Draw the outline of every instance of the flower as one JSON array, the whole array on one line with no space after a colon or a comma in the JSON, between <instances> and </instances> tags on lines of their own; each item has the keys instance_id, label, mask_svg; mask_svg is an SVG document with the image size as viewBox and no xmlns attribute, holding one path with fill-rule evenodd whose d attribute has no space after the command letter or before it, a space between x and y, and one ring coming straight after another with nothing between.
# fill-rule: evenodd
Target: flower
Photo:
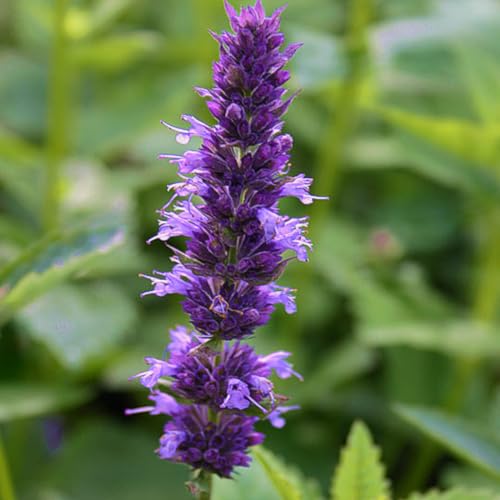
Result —
<instances>
[{"instance_id":1,"label":"flower","mask_svg":"<svg viewBox=\"0 0 500 500\"><path fill-rule=\"evenodd\" d=\"M281 351L265 356L258 356L250 346L237 342L233 344L226 342L220 352L214 349L210 342L201 339L193 332L189 332L185 327L178 327L170 331L171 341L166 350L171 355L167 361L154 360L153 366L168 366L169 370L151 386L153 379L148 370L131 378L143 377L147 379L147 388L154 389L150 398L155 401L159 398L161 386L155 389L156 385L162 382L179 397L197 404L205 404L215 411L225 408L243 410L253 406L259 409L263 415L274 409L276 398L273 384L269 379L273 370L279 378L287 378L293 375L302 380L301 375L294 371L291 364L284 360L291 354ZM132 412L148 411L152 414L169 413L158 408L159 404L155 407L147 407ZM145 358L151 363L154 358Z\"/></svg>"},{"instance_id":2,"label":"flower","mask_svg":"<svg viewBox=\"0 0 500 500\"><path fill-rule=\"evenodd\" d=\"M251 460L247 451L249 447L262 443L265 435L255 431L254 425L258 418L240 414L222 413L218 422L211 422L207 406L192 405L183 407L164 427L164 433L160 439L160 446L157 451L160 458L186 463L197 469L202 469L217 474L222 477L230 477L235 466L248 466Z\"/></svg>"},{"instance_id":3,"label":"flower","mask_svg":"<svg viewBox=\"0 0 500 500\"><path fill-rule=\"evenodd\" d=\"M278 428L283 428L285 424L285 420L282 416L282 414L292 410L296 410L300 408L298 405L286 407L281 405L268 414L267 418L271 423L273 427Z\"/></svg>"},{"instance_id":4,"label":"flower","mask_svg":"<svg viewBox=\"0 0 500 500\"><path fill-rule=\"evenodd\" d=\"M146 276L154 285L153 290L143 293L143 295L153 294L162 297L168 294L180 294L185 296L182 306L184 310L190 317L191 322L196 329L206 337L218 337L225 340L240 339L250 336L257 327L267 323L276 303L283 303L288 314L295 312L294 300L291 289L284 288L273 284L267 285L255 286L243 281L233 282L219 278L203 278L198 276L184 265L179 263L169 272L161 273L156 271L153 276Z\"/></svg>"},{"instance_id":5,"label":"flower","mask_svg":"<svg viewBox=\"0 0 500 500\"><path fill-rule=\"evenodd\" d=\"M207 106L216 122L211 126L190 115L183 115L184 128L161 122L176 135L177 143L187 145L194 136L201 138L201 148L180 155L162 154L158 156L176 165L180 181L167 186L171 199L160 209L158 232L147 242L160 241L172 251L173 269L142 276L151 282L151 289L141 294L162 297L171 294L183 295L182 306L195 330L179 327L171 331L171 341L165 351L164 359L145 358L150 368L134 376L150 391L151 405L127 410L126 414L147 413L168 417L157 453L160 458L182 463L229 478L235 466L249 466L248 448L263 441L264 435L255 431L254 426L259 419L267 419L275 427L284 427L283 414L298 407L278 405L287 398L276 393L270 377L273 373L283 379L293 376L303 380L288 361L290 353L281 351L262 356L241 341L254 334L256 328L267 323L277 304L282 304L289 315L296 312L293 289L280 286L276 282L292 259L307 261L312 244L306 235L309 220L305 217L294 218L280 213L279 202L283 197L295 197L307 205L320 198L309 193L312 180L302 174L290 176L290 153L293 143L291 136L282 132L284 114L298 93L288 95L284 85L291 76L285 67L301 44L284 46L284 36L279 31L281 9L266 17L261 0L257 0L254 6L244 7L239 13L225 0L225 5L232 31L212 35L219 44L220 58L213 66L214 85L211 89L197 88L198 94L207 100ZM185 248L181 250L169 242L175 237L185 239Z\"/></svg>"}]
</instances>

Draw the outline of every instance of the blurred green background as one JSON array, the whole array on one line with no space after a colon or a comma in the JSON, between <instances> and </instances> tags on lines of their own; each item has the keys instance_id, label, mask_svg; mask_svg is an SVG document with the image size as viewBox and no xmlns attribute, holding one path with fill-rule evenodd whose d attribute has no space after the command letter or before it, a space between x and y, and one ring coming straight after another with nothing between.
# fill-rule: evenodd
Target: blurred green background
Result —
<instances>
[{"instance_id":1,"label":"blurred green background","mask_svg":"<svg viewBox=\"0 0 500 500\"><path fill-rule=\"evenodd\" d=\"M252 341L260 353L288 349L306 382L282 381L278 386L302 407L280 432L261 424L268 436L267 447L318 480L324 492L353 419L364 419L379 443L396 496L432 486L481 485L500 491L500 481L432 442L398 415L398 404L432 407L462 416L498 438L500 423L500 307L500 1L490 0L290 0L281 24L289 42L305 42L291 66L291 88L303 90L288 114L286 130L294 136L293 171L315 177L314 194L331 196L309 208L290 201L283 208L290 213L309 215L315 248L309 264L292 264L280 282L298 289L298 314L289 317L280 310ZM144 355L162 356L169 327L186 322L177 298L137 298L149 284L136 276L141 272L169 268L169 251L158 242L148 246L143 242L156 232L156 210L167 201L166 184L175 180L175 166L155 160L158 153L184 151L158 121L180 124L181 112L211 120L193 85L210 86L211 63L217 56L217 46L206 30L227 29L222 0L0 0L0 476L6 456L19 500L183 499L187 468L159 461L153 453L162 428L162 417L123 417L123 408L144 404L146 391L126 378L142 369ZM274 498L265 488L265 479L241 475L248 500ZM229 481L218 493L218 499L238 499ZM266 0L267 11L282 5L281 0Z\"/></svg>"}]
</instances>

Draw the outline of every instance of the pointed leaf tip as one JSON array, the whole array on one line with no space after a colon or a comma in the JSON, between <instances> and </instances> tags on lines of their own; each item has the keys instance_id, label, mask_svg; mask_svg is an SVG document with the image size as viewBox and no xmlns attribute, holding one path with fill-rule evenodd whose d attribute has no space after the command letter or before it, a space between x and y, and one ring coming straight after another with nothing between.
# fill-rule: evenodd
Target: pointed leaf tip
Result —
<instances>
[{"instance_id":1,"label":"pointed leaf tip","mask_svg":"<svg viewBox=\"0 0 500 500\"><path fill-rule=\"evenodd\" d=\"M346 445L342 451L340 461L333 478L330 491L332 500L368 500L389 498L389 491L388 484L385 478L384 468L380 460L380 452L373 442L368 428L361 421L356 421L351 428Z\"/></svg>"}]
</instances>

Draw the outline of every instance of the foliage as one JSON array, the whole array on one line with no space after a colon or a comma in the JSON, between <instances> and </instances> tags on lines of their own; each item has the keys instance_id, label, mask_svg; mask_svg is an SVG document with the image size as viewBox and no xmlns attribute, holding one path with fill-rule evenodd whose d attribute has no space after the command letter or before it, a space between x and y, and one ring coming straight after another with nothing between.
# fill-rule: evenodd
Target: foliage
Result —
<instances>
[{"instance_id":1,"label":"foliage","mask_svg":"<svg viewBox=\"0 0 500 500\"><path fill-rule=\"evenodd\" d=\"M374 446L369 433L364 425L358 422L353 425L346 448L342 451L339 465L332 481L331 490L331 499L340 500L349 498L355 500L383 499L388 498L388 487L384 475L384 471L380 463L379 450Z\"/></svg>"},{"instance_id":2,"label":"foliage","mask_svg":"<svg viewBox=\"0 0 500 500\"><path fill-rule=\"evenodd\" d=\"M500 418L499 366L500 354L500 64L500 7L492 0L348 0L296 0L285 10L283 28L289 42L306 42L291 66L290 91L302 89L285 127L295 137L292 172L303 171L318 180L312 191L331 200L308 208L315 247L308 266L291 265L281 282L297 289L298 314L293 318L279 312L252 340L261 353L280 348L294 353L293 363L304 376L304 384L280 381L277 391L293 395L291 403L301 405L278 434L267 428L266 448L257 449L251 469L241 469L232 481L214 480L214 499L321 499L331 487L335 500L371 497L377 499L496 500L500 493L498 430ZM175 178L175 166L155 161L158 153L178 153L184 150L158 122L185 112L211 120L190 85L208 86L211 63L218 49L206 31L224 29L223 0L168 2L125 0L5 0L0 3L0 424L0 475L10 474L18 500L159 498L186 499L184 469L156 461L154 437L164 422L122 416L124 408L144 404L126 377L139 370L142 356L163 353L167 329L180 321L182 311L176 299L137 298L146 287L136 274L166 267L162 243L143 244L155 231L154 211L169 199L164 186ZM267 10L280 6L279 0L264 0ZM353 426L343 452L339 452L353 421L362 421ZM0 477L0 495L9 488L4 477ZM286 211L294 213L297 207L290 201Z\"/></svg>"}]
</instances>

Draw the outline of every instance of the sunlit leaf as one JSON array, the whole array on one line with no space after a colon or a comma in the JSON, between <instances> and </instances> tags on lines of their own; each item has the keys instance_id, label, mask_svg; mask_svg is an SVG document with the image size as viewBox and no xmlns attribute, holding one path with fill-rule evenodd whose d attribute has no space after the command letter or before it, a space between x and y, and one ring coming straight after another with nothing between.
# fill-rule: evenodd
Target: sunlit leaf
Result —
<instances>
[{"instance_id":1,"label":"sunlit leaf","mask_svg":"<svg viewBox=\"0 0 500 500\"><path fill-rule=\"evenodd\" d=\"M498 66L496 55L482 46L470 42L458 44L455 50L458 62L458 66L463 79L469 91L470 96L478 117L485 123L493 125L500 122L500 106L498 100L500 93L500 70Z\"/></svg>"},{"instance_id":2,"label":"sunlit leaf","mask_svg":"<svg viewBox=\"0 0 500 500\"><path fill-rule=\"evenodd\" d=\"M160 49L162 40L161 36L152 32L134 32L130 33L111 35L98 39L94 39L80 43L73 48L70 55L76 63L82 67L107 72L120 71L133 64L139 59L150 53Z\"/></svg>"},{"instance_id":3,"label":"sunlit leaf","mask_svg":"<svg viewBox=\"0 0 500 500\"><path fill-rule=\"evenodd\" d=\"M445 118L415 114L408 111L381 107L375 107L376 111L390 123L420 137L437 146L466 160L473 161L487 169L494 166L500 152L500 124L483 125L455 118Z\"/></svg>"},{"instance_id":4,"label":"sunlit leaf","mask_svg":"<svg viewBox=\"0 0 500 500\"><path fill-rule=\"evenodd\" d=\"M40 160L41 150L38 148L27 142L20 137L4 129L0 128L0 155L4 161L13 163L17 165L21 168L24 166L34 166Z\"/></svg>"}]
</instances>

